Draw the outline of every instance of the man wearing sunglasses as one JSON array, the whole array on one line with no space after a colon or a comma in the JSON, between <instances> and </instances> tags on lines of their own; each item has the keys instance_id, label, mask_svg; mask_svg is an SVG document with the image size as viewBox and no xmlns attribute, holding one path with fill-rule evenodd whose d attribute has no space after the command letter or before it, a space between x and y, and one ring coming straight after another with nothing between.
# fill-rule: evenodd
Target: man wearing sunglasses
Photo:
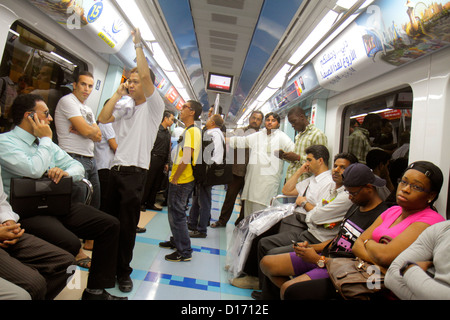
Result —
<instances>
[{"instance_id":1,"label":"man wearing sunglasses","mask_svg":"<svg viewBox=\"0 0 450 320\"><path fill-rule=\"evenodd\" d=\"M2 168L2 178L6 195L10 194L10 179L26 177L39 180L45 173L57 184L64 176L70 176L74 182L80 181L84 176L85 172L83 165L71 157L52 141L52 131L49 125L52 120L48 113L48 107L41 96L30 94L17 96L11 108L11 112L15 128L8 132L0 135L0 164ZM30 233L69 252L75 257L79 254L81 245L79 238L94 240L92 258L87 285L82 298L92 300L107 300L126 299L110 295L105 289L115 286L117 251L119 239L119 221L114 217L85 204L72 201L69 212L58 216L39 215L21 219L21 226Z\"/></svg>"}]
</instances>

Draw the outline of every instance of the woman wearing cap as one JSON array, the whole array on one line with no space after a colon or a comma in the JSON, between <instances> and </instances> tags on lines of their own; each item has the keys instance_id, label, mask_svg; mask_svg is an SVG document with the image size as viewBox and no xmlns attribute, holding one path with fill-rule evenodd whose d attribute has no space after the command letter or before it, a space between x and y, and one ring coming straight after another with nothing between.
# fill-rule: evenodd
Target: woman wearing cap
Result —
<instances>
[{"instance_id":1,"label":"woman wearing cap","mask_svg":"<svg viewBox=\"0 0 450 320\"><path fill-rule=\"evenodd\" d=\"M418 161L409 165L399 182L396 195L397 205L388 209L379 216L375 221L356 241L352 249L353 253L358 257L364 260L380 266L384 273L394 259L404 250L412 244L422 232L431 225L445 220L440 214L435 211L433 204L437 199L443 183L443 176L441 170L431 162L423 161Z\"/></svg>"}]
</instances>

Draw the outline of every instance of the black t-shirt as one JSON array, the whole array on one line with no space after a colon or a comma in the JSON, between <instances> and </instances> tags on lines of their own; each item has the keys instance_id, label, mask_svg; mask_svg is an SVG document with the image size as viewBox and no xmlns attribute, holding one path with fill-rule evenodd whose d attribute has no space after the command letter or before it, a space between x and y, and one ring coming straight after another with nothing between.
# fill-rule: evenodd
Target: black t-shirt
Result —
<instances>
[{"instance_id":1,"label":"black t-shirt","mask_svg":"<svg viewBox=\"0 0 450 320\"><path fill-rule=\"evenodd\" d=\"M339 233L323 251L324 255L332 258L335 257L354 257L351 251L352 246L356 240L376 219L381 213L388 209L388 205L382 201L376 208L366 212L360 212L360 206L354 205L348 210L340 227Z\"/></svg>"}]
</instances>

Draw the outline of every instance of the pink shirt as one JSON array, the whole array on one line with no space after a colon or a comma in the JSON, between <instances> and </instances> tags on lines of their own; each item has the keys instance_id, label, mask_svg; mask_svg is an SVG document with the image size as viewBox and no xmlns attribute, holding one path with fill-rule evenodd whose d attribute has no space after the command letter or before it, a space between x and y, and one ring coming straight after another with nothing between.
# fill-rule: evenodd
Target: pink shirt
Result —
<instances>
[{"instance_id":1,"label":"pink shirt","mask_svg":"<svg viewBox=\"0 0 450 320\"><path fill-rule=\"evenodd\" d=\"M382 224L375 229L372 234L372 239L379 243L382 237L393 239L403 232L408 226L415 222L422 222L431 225L445 220L440 214L430 208L427 208L411 215L396 225L391 227L392 223L400 216L402 212L402 208L399 206L393 206L388 209L381 214Z\"/></svg>"}]
</instances>

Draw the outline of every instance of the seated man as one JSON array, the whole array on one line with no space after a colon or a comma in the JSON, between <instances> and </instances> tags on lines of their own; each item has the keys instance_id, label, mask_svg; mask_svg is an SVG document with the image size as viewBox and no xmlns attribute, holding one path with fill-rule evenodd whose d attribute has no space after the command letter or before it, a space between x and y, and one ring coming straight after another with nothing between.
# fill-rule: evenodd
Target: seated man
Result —
<instances>
[{"instance_id":1,"label":"seated man","mask_svg":"<svg viewBox=\"0 0 450 320\"><path fill-rule=\"evenodd\" d=\"M75 182L82 179L84 175L84 167L52 142L52 133L49 124L52 120L47 106L40 96L28 94L16 98L11 108L11 112L15 126L14 130L0 135L0 149L9 151L0 153L0 163L3 172L2 176L5 192L8 196L10 189L10 178L17 178L26 177L38 179L46 173L56 184L65 176L71 176ZM115 218L90 206L78 202L72 203L70 212L66 215L54 216L39 215L21 220L21 224L30 233L68 251L75 256L79 252L81 245L79 238L95 240L87 287L83 294L83 299L123 299L111 295L103 289L115 286L119 221Z\"/></svg>"},{"instance_id":2,"label":"seated man","mask_svg":"<svg viewBox=\"0 0 450 320\"><path fill-rule=\"evenodd\" d=\"M286 217L281 222L253 240L252 247L244 271L249 276L233 279L232 284L241 288L259 288L259 282L256 276L261 274L259 270L259 248L262 240L268 240L261 258L271 249L277 249L283 246L283 252L292 251L291 240L307 240L313 243L317 243L334 237L337 232L336 224L340 223L351 203L344 191L341 175L347 166L357 161L355 156L343 153L336 155L333 170L329 171L327 166L329 154L325 146L318 145L307 148L307 161L288 181L283 188L283 192L289 195L302 195L297 198L297 203L303 204L303 208L297 207L292 215ZM313 176L297 184L300 190L295 189L297 178L307 171L313 172Z\"/></svg>"},{"instance_id":3,"label":"seated man","mask_svg":"<svg viewBox=\"0 0 450 320\"><path fill-rule=\"evenodd\" d=\"M67 271L68 267L75 263L73 255L64 250L25 232L17 222L19 218L13 211L10 205L7 201L7 197L3 189L3 184L0 180L0 280L11 283L24 290L30 295L32 300L53 299L65 287L67 279L71 274ZM11 287L0 281L0 298L2 292ZM25 298L26 296L18 296ZM4 297L11 298L10 296Z\"/></svg>"},{"instance_id":4,"label":"seated man","mask_svg":"<svg viewBox=\"0 0 450 320\"><path fill-rule=\"evenodd\" d=\"M284 298L284 291L292 285L299 282L328 278L328 273L324 263L326 258L345 257L353 257L351 249L354 242L364 230L370 226L381 213L387 209L386 205L378 194L376 186L380 187L384 185L385 181L375 176L367 166L362 164L354 164L345 171L343 185L347 190L346 195L354 204L346 213L338 233L334 238L317 244L309 244L308 242L296 243L294 248L295 252L285 253L277 255L267 255L262 258L260 265L262 271L266 277L263 282L261 295L253 294L256 298L271 299ZM288 278L294 276L292 280Z\"/></svg>"}]
</instances>

